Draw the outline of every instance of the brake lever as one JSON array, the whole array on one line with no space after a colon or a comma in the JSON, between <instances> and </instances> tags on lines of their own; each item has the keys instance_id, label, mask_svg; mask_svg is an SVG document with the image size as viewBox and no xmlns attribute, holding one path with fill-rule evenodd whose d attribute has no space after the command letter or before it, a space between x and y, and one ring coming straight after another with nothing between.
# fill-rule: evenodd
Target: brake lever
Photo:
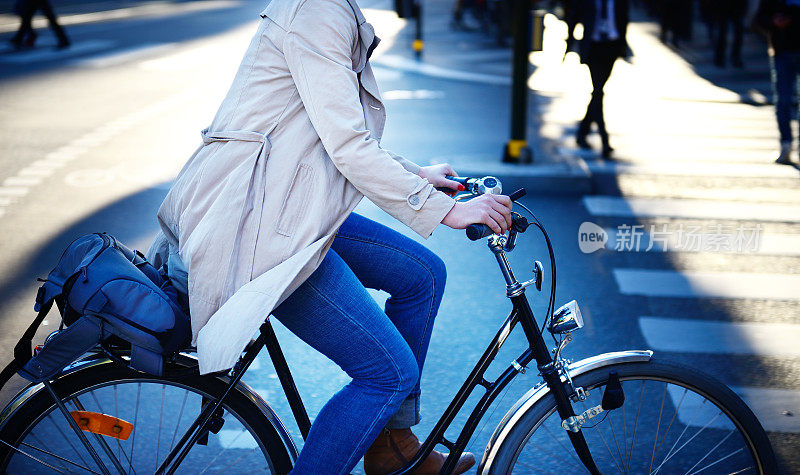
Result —
<instances>
[{"instance_id":1,"label":"brake lever","mask_svg":"<svg viewBox=\"0 0 800 475\"><path fill-rule=\"evenodd\" d=\"M503 247L504 251L509 252L515 248L517 236L519 232L525 232L529 226L528 219L516 212L512 211L511 213L512 217L512 225L508 231L508 237L504 246Z\"/></svg>"}]
</instances>

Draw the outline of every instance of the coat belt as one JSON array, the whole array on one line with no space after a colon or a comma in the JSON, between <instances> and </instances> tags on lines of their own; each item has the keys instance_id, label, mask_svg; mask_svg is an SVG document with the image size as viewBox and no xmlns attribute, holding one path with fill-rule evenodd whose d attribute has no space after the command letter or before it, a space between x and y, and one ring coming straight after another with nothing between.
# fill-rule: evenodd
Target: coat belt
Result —
<instances>
[{"instance_id":1,"label":"coat belt","mask_svg":"<svg viewBox=\"0 0 800 475\"><path fill-rule=\"evenodd\" d=\"M227 130L210 132L208 129L204 129L201 133L205 145L215 142L242 141L249 142L262 143L262 150L269 150L270 144L267 134L252 131L240 130Z\"/></svg>"}]
</instances>

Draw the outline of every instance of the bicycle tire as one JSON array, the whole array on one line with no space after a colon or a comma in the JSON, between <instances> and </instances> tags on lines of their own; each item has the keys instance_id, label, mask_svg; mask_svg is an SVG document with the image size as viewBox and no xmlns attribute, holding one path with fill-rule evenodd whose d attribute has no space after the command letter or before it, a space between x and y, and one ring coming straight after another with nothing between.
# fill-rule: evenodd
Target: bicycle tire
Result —
<instances>
[{"instance_id":1,"label":"bicycle tire","mask_svg":"<svg viewBox=\"0 0 800 475\"><path fill-rule=\"evenodd\" d=\"M139 390L144 386L149 394L161 384L161 412L164 413L164 397L169 386L171 395L177 390L184 389L183 405L174 430L177 435L179 426L183 432L199 412L201 404L193 404L196 411L185 419L186 423L182 425L183 415L187 399L203 401L203 398L216 398L221 396L228 385L222 380L213 376L167 374L160 378L134 371L122 365L109 362L67 375L54 381L51 385L64 402L79 400L83 405L90 394L97 401L96 393L113 391L115 399L119 388L126 384L136 384ZM21 404L0 428L0 473L32 473L30 469L14 469L13 464L33 464L30 459L9 447L6 443L16 448L30 436L42 440L34 432L40 423L51 424L61 420L65 426L59 431L70 435L74 440L66 440L67 444L75 443L84 453L75 452L73 463L80 457L79 465L96 470L96 466L76 435L70 430L49 393L41 390ZM224 406L225 421L223 430L232 425L237 428L241 425L250 435L263 456L266 465L271 473L286 474L292 469L292 459L277 429L259 407L241 391L235 390L227 397ZM144 416L140 416L137 402L137 418L143 418L142 424L135 424L134 431L145 429L138 446L132 432L130 455L122 451L126 458L119 457L130 473L133 459L142 451L135 452L142 444L142 437L148 444L147 429L153 423ZM132 467L135 473L152 473L159 460L159 449L163 447L170 436L163 437L159 426L155 452L155 462L142 471ZM75 468L71 463L48 456L23 444L23 449L39 458L59 463L70 471ZM108 441L112 448L118 448L116 439L96 436ZM190 470L182 464L178 472L189 470L196 473L200 470ZM92 441L99 454L103 454L97 442ZM241 439L241 429L235 438ZM256 451L249 443L248 450ZM173 434L171 445L177 439ZM103 455L104 462L111 460ZM230 447L222 448L223 453ZM226 416L233 415L235 420ZM40 442L44 447L49 444ZM45 419L52 416L50 422ZM166 456L167 449L162 452Z\"/></svg>"},{"instance_id":2,"label":"bicycle tire","mask_svg":"<svg viewBox=\"0 0 800 475\"><path fill-rule=\"evenodd\" d=\"M763 474L778 473L776 459L767 435L758 420L742 399L721 382L688 367L652 360L648 362L618 364L590 371L574 379L576 385L584 388L589 395L586 403L574 403L575 410L579 413L600 403L610 372L616 372L622 382L630 415L636 409L636 419L630 432L631 421L626 419L622 409L610 411L590 420L582 430L601 473L717 473L721 468L724 473L740 473L733 464L749 457L753 472ZM509 433L499 449L490 474L530 473L531 469L554 473L572 473L589 472L577 459L556 411L554 396L548 394L530 408ZM637 430L643 402L652 404L644 410L646 416L658 408L659 417L655 424L656 430L645 431L639 426L640 444L636 444ZM715 453L722 445L714 447L713 442L721 444L741 443L749 454L743 449L713 463L709 457L719 457ZM712 443L694 448L677 457L686 445L704 433ZM706 416L698 421L696 414L717 412L731 422L729 427L717 416L704 426L700 425ZM532 461L542 461L548 451L560 459L544 467L532 465ZM669 456L687 432L695 435ZM741 437L719 439L720 428ZM659 390L654 393L648 387L648 401L643 401L646 385ZM716 409L703 402L696 408L698 397L713 403ZM684 430L675 442L671 440L682 426ZM640 446L644 460L633 456ZM673 415L664 412L665 405L672 405ZM659 459L665 445L672 448ZM604 437L610 427L613 437ZM678 399L670 385L678 388ZM618 441L625 437L622 449ZM616 443L617 449L615 454L612 443ZM649 439L647 444L641 443L642 439ZM617 420L617 429L612 423Z\"/></svg>"}]
</instances>

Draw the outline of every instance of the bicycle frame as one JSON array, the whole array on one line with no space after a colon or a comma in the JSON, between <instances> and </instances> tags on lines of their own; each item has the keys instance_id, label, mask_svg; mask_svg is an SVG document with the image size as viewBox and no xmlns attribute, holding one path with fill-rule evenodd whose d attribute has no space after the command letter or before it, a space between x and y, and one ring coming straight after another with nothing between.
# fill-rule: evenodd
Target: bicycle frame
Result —
<instances>
[{"instance_id":1,"label":"bicycle frame","mask_svg":"<svg viewBox=\"0 0 800 475\"><path fill-rule=\"evenodd\" d=\"M517 281L506 257L504 247L507 239L503 236L490 236L487 241L488 247L494 254L506 283L507 293L513 307L511 312L441 417L415 457L404 467L394 474L408 473L417 467L439 443L451 450L442 469L442 473L452 472L479 422L498 395L519 373L523 373L530 362L535 360L539 371L546 385L554 394L560 415L563 419L575 415L566 390L561 380L561 375L552 358L541 334L525 293L525 288L530 282L523 284ZM530 346L493 382L486 381L484 375L517 322L520 323ZM455 443L448 441L443 435L476 387L481 386L487 390L472 411ZM591 473L599 473L594 463L582 433L569 433L570 439L580 459Z\"/></svg>"},{"instance_id":2,"label":"bicycle frame","mask_svg":"<svg viewBox=\"0 0 800 475\"><path fill-rule=\"evenodd\" d=\"M486 242L496 258L507 285L507 295L514 307L429 435L416 455L406 466L393 473L402 474L412 472L440 443L450 451L441 473L451 473L483 416L496 398L508 384L534 360L545 383L557 400L559 415L564 419L575 415L559 371L541 334L525 293L525 285L517 281L504 252L505 236L491 236ZM270 322L267 320L261 327L260 335L246 350L244 355L234 368L229 389L222 398L207 405L162 464L157 473L173 473L188 452L203 432L213 413L221 406L230 390L236 385L262 348L266 346L302 437L307 437L311 424L305 407ZM518 322L521 326L530 346L493 382L485 380L484 375L513 329ZM455 442L445 439L445 433L472 393L479 385L487 390L474 408ZM570 439L580 459L591 473L599 473L592 458L582 433L568 432Z\"/></svg>"},{"instance_id":3,"label":"bicycle frame","mask_svg":"<svg viewBox=\"0 0 800 475\"><path fill-rule=\"evenodd\" d=\"M507 285L507 295L514 307L423 444L416 456L405 467L393 473L402 474L412 472L440 443L450 451L441 473L451 473L483 416L496 398L508 384L534 360L546 385L554 395L558 405L558 411L563 420L575 415L559 370L552 358L541 334L525 293L525 288L530 282L523 284L517 281L506 258L504 248L507 239L502 236L491 236L487 241L489 247L495 255ZM233 370L229 389L235 386L261 349L266 346L295 419L303 437L307 437L311 424L302 400L269 320L262 325L259 337L248 347L243 356ZM207 405L156 473L172 473L205 429L206 424L225 399L227 392L222 398ZM494 381L489 382L483 376L517 323L521 324L530 346ZM474 408L455 442L447 440L444 434L463 407L469 397L479 385L487 390ZM570 439L579 457L590 472L599 473L592 458L582 433L568 432Z\"/></svg>"},{"instance_id":4,"label":"bicycle frame","mask_svg":"<svg viewBox=\"0 0 800 475\"><path fill-rule=\"evenodd\" d=\"M504 236L492 236L487 239L488 248L494 253L506 283L507 295L512 304L512 310L440 418L414 458L404 467L393 474L411 473L440 444L450 450L441 473L451 473L485 413L504 388L520 373L524 373L529 364L534 360L545 384L533 389L548 388L555 398L560 418L565 419L575 415L570 400L570 395L562 378L562 370L553 359L539 329L525 293L525 287L533 282L520 283L516 279L505 256L505 246L509 239ZM261 326L259 336L247 347L243 355L229 374L229 383L221 398L209 401L157 470L157 474L173 474L193 446L209 430L208 425L227 397L240 382L245 372L261 350L266 347L272 360L278 377L303 438L307 438L311 425L306 409L269 320ZM528 341L528 348L494 381L487 381L484 375L513 329L519 322ZM486 391L473 409L454 443L446 439L445 433L468 399L479 385ZM591 473L598 473L582 433L567 432L580 459ZM60 400L49 385L45 385L59 404ZM83 435L79 429L72 427L79 436Z\"/></svg>"}]
</instances>

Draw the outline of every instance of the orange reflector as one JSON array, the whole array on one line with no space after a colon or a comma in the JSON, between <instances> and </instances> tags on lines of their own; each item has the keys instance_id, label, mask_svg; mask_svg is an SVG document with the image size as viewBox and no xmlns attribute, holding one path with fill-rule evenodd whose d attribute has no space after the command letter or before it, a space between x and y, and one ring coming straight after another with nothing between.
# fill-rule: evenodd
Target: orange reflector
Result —
<instances>
[{"instance_id":1,"label":"orange reflector","mask_svg":"<svg viewBox=\"0 0 800 475\"><path fill-rule=\"evenodd\" d=\"M97 434L104 435L122 440L127 440L133 429L133 424L113 416L95 412L85 411L71 411L71 415L80 428L85 431Z\"/></svg>"}]
</instances>

